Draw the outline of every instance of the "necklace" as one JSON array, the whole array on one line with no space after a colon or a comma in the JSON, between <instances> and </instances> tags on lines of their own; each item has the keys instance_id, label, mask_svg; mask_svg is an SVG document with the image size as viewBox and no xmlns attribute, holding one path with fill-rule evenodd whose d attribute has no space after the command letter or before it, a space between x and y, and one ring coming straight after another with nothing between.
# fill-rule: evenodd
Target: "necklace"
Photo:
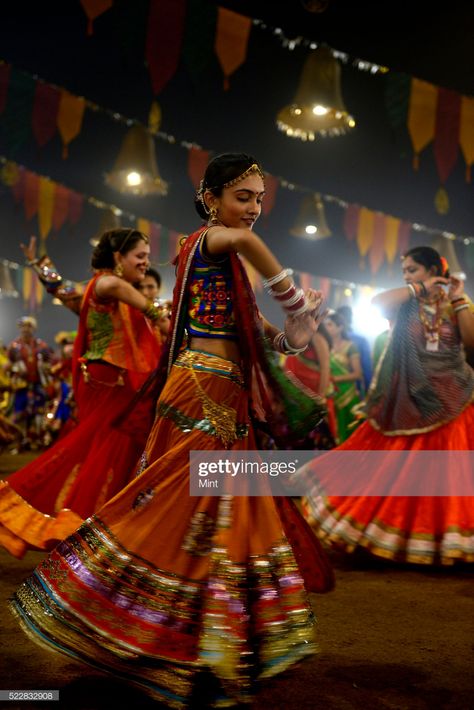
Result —
<instances>
[{"instance_id":1,"label":"necklace","mask_svg":"<svg viewBox=\"0 0 474 710\"><path fill-rule=\"evenodd\" d=\"M419 314L420 320L423 326L424 334L426 342L426 351L435 352L439 351L440 329L443 318L441 305L445 295L442 291L440 295L435 301L428 304L421 301L419 303Z\"/></svg>"}]
</instances>

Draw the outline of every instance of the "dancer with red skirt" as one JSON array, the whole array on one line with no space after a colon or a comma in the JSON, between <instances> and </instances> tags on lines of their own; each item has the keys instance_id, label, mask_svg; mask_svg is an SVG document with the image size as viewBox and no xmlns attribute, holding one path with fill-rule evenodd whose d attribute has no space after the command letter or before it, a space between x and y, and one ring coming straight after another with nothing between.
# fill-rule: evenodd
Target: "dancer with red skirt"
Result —
<instances>
[{"instance_id":1,"label":"dancer with red skirt","mask_svg":"<svg viewBox=\"0 0 474 710\"><path fill-rule=\"evenodd\" d=\"M0 544L16 557L22 557L28 549L50 549L128 483L144 447L152 422L153 410L151 400L142 402L140 411L134 411L126 428L120 429L112 426L113 419L121 413L126 413L137 390L157 365L161 351L161 337L156 324L162 311L152 304L131 285L143 278L149 263L150 249L147 236L134 229L123 228L105 232L92 253L92 266L95 272L81 297L62 284L61 278L51 262L43 260L38 269L49 290L80 311L79 327L74 346L73 363L73 388L78 410L79 425L38 458L0 483Z\"/></svg>"},{"instance_id":2,"label":"dancer with red skirt","mask_svg":"<svg viewBox=\"0 0 474 710\"><path fill-rule=\"evenodd\" d=\"M407 285L378 295L373 301L393 324L385 350L380 359L366 400L365 411L367 419L336 451L474 451L474 372L466 361L464 348L474 345L474 307L465 294L463 280L449 275L448 265L433 248L421 246L409 250L403 258L403 275ZM394 495L374 495L371 491L384 484L387 467L382 465L367 484L366 496L321 496L320 481L331 483L331 456L327 459L321 458L301 469L300 473L308 482L309 491L303 502L305 515L321 539L331 546L350 552L361 547L378 556L403 562L429 564L451 564L455 561L474 562L474 498L469 495L457 495L453 484L453 495L398 495L397 491L410 489L413 466L402 466L391 484ZM460 472L448 468L445 472L445 485ZM442 289L443 285L449 287L448 294Z\"/></svg>"}]
</instances>

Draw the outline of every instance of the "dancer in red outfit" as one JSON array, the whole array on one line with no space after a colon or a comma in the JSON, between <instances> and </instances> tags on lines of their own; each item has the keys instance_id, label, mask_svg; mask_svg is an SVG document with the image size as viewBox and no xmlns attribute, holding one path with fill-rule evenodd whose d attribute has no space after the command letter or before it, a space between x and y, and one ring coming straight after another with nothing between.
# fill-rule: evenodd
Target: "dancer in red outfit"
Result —
<instances>
[{"instance_id":1,"label":"dancer in red outfit","mask_svg":"<svg viewBox=\"0 0 474 710\"><path fill-rule=\"evenodd\" d=\"M154 325L162 315L161 310L152 304L131 285L143 278L149 263L148 237L134 229L117 229L104 233L92 256L92 265L95 273L81 298L64 287L57 272L49 261L38 266L43 280L49 283L48 289L75 307L80 303L80 321L73 354L73 387L78 409L79 425L38 458L0 483L0 542L13 556L22 557L28 548L50 549L128 483L142 451L152 422L152 402L143 401L140 412L133 411L133 424L122 430L111 427L112 419L122 412L127 412L135 393L157 364L161 350L161 335Z\"/></svg>"},{"instance_id":2,"label":"dancer in red outfit","mask_svg":"<svg viewBox=\"0 0 474 710\"><path fill-rule=\"evenodd\" d=\"M258 448L255 420L264 416L273 438L287 443L293 435L298 439L321 413L314 400L290 385L278 368L273 350L302 351L317 327L315 316L321 297L315 292L302 293L252 228L260 212L264 191L263 172L251 156L228 154L215 158L207 168L197 208L210 221L185 240L179 256L169 341L161 362L157 415L143 457L143 470L134 481L58 546L15 595L14 608L32 637L137 684L162 702L177 708L189 705L198 676L204 677L211 702L224 708L247 700L256 679L272 677L314 651L312 614L305 590L324 592L332 587L332 573L319 544L290 499L270 496L189 496L189 453L194 450L246 452ZM268 288L287 313L284 333L261 318L238 251L264 276Z\"/></svg>"},{"instance_id":3,"label":"dancer in red outfit","mask_svg":"<svg viewBox=\"0 0 474 710\"><path fill-rule=\"evenodd\" d=\"M379 362L367 397L365 409L367 419L337 451L418 450L449 451L474 450L474 372L466 362L464 348L474 345L474 307L464 293L463 281L450 275L446 263L431 247L417 247L406 253L403 259L403 274L407 286L384 292L373 299L394 325L387 346ZM384 466L367 485L367 495L356 497L321 497L317 483L303 501L305 514L320 538L337 547L351 552L359 545L379 556L406 562L433 564L449 564L456 560L474 562L474 499L469 496L373 496L369 490L384 479ZM308 482L323 474L324 460L320 459L300 471ZM409 484L408 476L414 471L401 467L393 484L393 491ZM449 286L448 295L443 290L442 285Z\"/></svg>"}]
</instances>

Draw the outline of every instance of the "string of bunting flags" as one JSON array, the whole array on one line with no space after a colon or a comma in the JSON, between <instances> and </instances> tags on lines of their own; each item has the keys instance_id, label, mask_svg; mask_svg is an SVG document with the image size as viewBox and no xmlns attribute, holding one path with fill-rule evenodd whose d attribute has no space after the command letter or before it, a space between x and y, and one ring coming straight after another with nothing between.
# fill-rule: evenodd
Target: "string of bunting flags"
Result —
<instances>
[{"instance_id":1,"label":"string of bunting flags","mask_svg":"<svg viewBox=\"0 0 474 710\"><path fill-rule=\"evenodd\" d=\"M253 19L219 6L206 6L206 11L182 0L150 0L145 51L146 62L150 73L154 95L159 94L174 75L181 60L191 74L197 65L203 72L210 58L203 59L204 45L209 47L206 51L215 53L223 71L225 88L229 87L229 78L245 61L251 27L270 32L278 37L284 47L294 49L301 46L310 50L317 48L318 44L302 36L288 37L282 28L271 26L259 19ZM407 130L413 149L413 168L418 169L421 152L432 143L440 184L435 203L438 210L443 215L449 210L449 201L444 185L456 164L460 147L466 164L466 181L470 181L471 168L474 163L474 98L429 83L359 58L355 58L337 49L329 48L334 57L359 69L374 74L387 74L385 109L393 130ZM20 77L20 73L4 61L0 66L0 112L5 108L7 89L10 81L13 86L8 102L12 105L10 123L14 126L15 140L20 140L17 122L18 109L26 110L24 94L30 92L34 101L33 129L38 142L43 145L59 130L63 144L63 156L67 156L69 144L80 133L85 108L105 113L115 120L129 127L138 122L40 79L34 75ZM114 5L112 0L97 2L91 0L81 3L89 21L88 34L92 33L92 21ZM195 46L191 40L195 27L206 26L211 41ZM153 135L171 143L178 142L175 137L156 128L146 127ZM187 141L179 141L181 146L188 148L197 144ZM21 100L17 93L21 88L23 95Z\"/></svg>"},{"instance_id":2,"label":"string of bunting flags","mask_svg":"<svg viewBox=\"0 0 474 710\"><path fill-rule=\"evenodd\" d=\"M176 73L181 60L191 77L200 79L214 52L219 62L224 76L224 89L229 89L229 78L246 60L251 29L255 28L275 36L283 47L290 50L303 47L309 52L318 48L318 43L300 35L289 37L283 28L273 26L260 19L248 17L218 5L189 3L184 0L150 0L147 27L145 55L155 97ZM386 74L385 107L388 120L395 132L406 131L412 144L414 170L418 169L420 154L428 145L432 144L440 185L435 198L436 208L441 215L449 211L449 200L445 187L446 181L456 164L460 147L465 160L467 182L471 181L471 168L474 163L474 98L430 83L400 72L391 71L388 67L365 60L325 45L337 60L374 75ZM113 6L112 0L90 0L82 4L89 19L89 34L93 18ZM194 38L200 32L208 39L197 44Z\"/></svg>"},{"instance_id":3,"label":"string of bunting flags","mask_svg":"<svg viewBox=\"0 0 474 710\"><path fill-rule=\"evenodd\" d=\"M150 237L151 257L153 263L160 267L169 266L177 252L183 233L136 215L115 205L85 194L73 190L44 176L37 174L0 155L0 182L11 189L14 200L18 203L23 203L26 219L37 216L42 250L44 250L46 238L51 228L58 232L64 224L77 225L83 213L84 205L90 205L100 210L112 212L116 217L125 218ZM44 290L33 271L13 261L2 258L0 262L0 298L7 297L17 298L22 295L25 305L31 312L35 312L41 305L44 297ZM327 277L316 276L305 272L295 271L303 288L318 288L328 300L332 293L333 301L348 295L354 291L368 292L374 290L369 286ZM247 261L246 265L250 281L256 291L263 291L261 277Z\"/></svg>"},{"instance_id":4,"label":"string of bunting flags","mask_svg":"<svg viewBox=\"0 0 474 710\"><path fill-rule=\"evenodd\" d=\"M14 82L16 76L36 83L32 115L33 132L39 145L50 139L57 128L61 134L65 150L80 125L84 107L104 113L109 117L128 126L139 124L153 136L180 146L188 151L188 173L196 188L204 166L207 162L211 153L192 141L178 141L175 136L148 127L136 120L87 100L83 97L73 96L63 88L47 83L38 77L15 69L4 62L0 67L0 113L5 112L11 99L15 107L15 98L22 90L21 81ZM400 219L363 206L352 204L337 196L320 193L322 200L336 205L346 211L344 226L347 239L355 242L362 258L368 255L372 272L376 273L385 258L391 264L396 254L407 247L411 230L442 237L468 245L474 243L474 235L460 235ZM39 190L33 173L27 171L24 190L26 215L28 219L37 211L42 214L41 205L53 199L51 182L48 178L42 179ZM278 186L303 193L312 193L310 189L288 181L284 178L267 174L267 195L263 210L264 214L269 214L274 206ZM47 236L48 220L40 221L40 232L43 239ZM80 199L76 198L76 222L80 215ZM52 105L56 106L58 112L50 111ZM68 209L73 213L75 205L71 204ZM72 202L77 194L72 191ZM11 98L9 87L14 89ZM50 122L56 117L55 126ZM34 205L39 199L40 207ZM70 220L74 222L73 214Z\"/></svg>"}]
</instances>

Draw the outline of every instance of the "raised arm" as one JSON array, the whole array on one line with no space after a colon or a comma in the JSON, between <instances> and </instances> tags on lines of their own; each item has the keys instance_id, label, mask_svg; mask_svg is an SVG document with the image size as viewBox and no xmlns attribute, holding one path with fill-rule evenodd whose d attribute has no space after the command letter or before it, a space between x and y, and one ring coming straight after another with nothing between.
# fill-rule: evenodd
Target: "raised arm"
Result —
<instances>
[{"instance_id":1,"label":"raised arm","mask_svg":"<svg viewBox=\"0 0 474 710\"><path fill-rule=\"evenodd\" d=\"M389 320L394 318L400 306L411 299L420 295L425 296L429 296L437 285L446 285L450 283L450 279L439 276L433 276L422 282L421 281L414 284L408 284L402 287L385 291L376 295L372 300L372 304L380 309L383 315Z\"/></svg>"},{"instance_id":2,"label":"raised arm","mask_svg":"<svg viewBox=\"0 0 474 710\"><path fill-rule=\"evenodd\" d=\"M98 296L103 299L114 298L127 304L145 313L145 315L150 315L154 308L161 318L161 307L152 303L131 284L123 279L113 274L104 274L98 278L95 286L95 290Z\"/></svg>"},{"instance_id":3,"label":"raised arm","mask_svg":"<svg viewBox=\"0 0 474 710\"><path fill-rule=\"evenodd\" d=\"M26 262L36 273L40 281L45 287L48 293L57 298L70 310L79 315L81 306L83 293L83 289L81 285L71 281L65 281L59 273L49 256L44 255L38 259L36 255L36 237L32 236L28 245L19 244L26 258Z\"/></svg>"},{"instance_id":4,"label":"raised arm","mask_svg":"<svg viewBox=\"0 0 474 710\"><path fill-rule=\"evenodd\" d=\"M262 239L254 232L244 229L211 227L206 236L206 245L208 253L217 255L229 252L237 252L244 256L257 271L267 280L282 272L283 267ZM292 283L291 278L287 277L274 286L275 291L284 292Z\"/></svg>"},{"instance_id":5,"label":"raised arm","mask_svg":"<svg viewBox=\"0 0 474 710\"><path fill-rule=\"evenodd\" d=\"M209 254L217 255L230 252L240 253L264 278L264 285L268 293L276 299L287 315L284 332L279 331L266 322L266 333L272 337L274 350L287 354L300 352L306 348L312 336L316 331L320 321L319 312L322 301L321 293L309 288L305 295L302 289L297 289L291 277L292 270L283 268L272 252L258 235L246 229L216 227L211 227L206 236L206 249Z\"/></svg>"}]
</instances>

